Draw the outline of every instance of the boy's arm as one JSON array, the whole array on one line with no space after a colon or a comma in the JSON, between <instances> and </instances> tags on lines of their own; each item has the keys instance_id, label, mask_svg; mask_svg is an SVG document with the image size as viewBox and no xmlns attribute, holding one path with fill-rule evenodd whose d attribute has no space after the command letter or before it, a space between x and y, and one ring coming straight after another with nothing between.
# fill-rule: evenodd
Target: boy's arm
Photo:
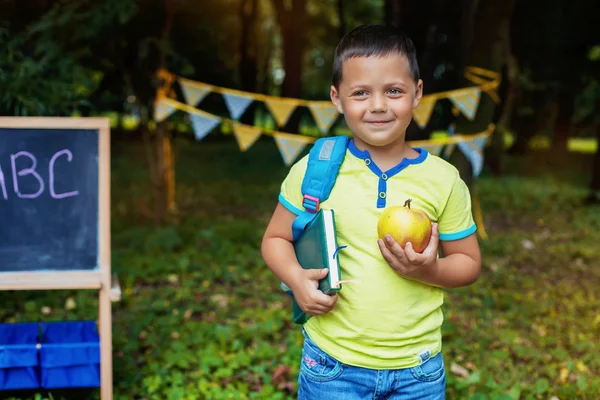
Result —
<instances>
[{"instance_id":1,"label":"boy's arm","mask_svg":"<svg viewBox=\"0 0 600 400\"><path fill-rule=\"evenodd\" d=\"M436 260L430 271L424 278L429 284L446 288L453 288L465 286L472 284L478 279L481 269L481 259L478 241L475 233L464 238L452 241L441 241L441 244L443 257Z\"/></svg>"},{"instance_id":2,"label":"boy's arm","mask_svg":"<svg viewBox=\"0 0 600 400\"><path fill-rule=\"evenodd\" d=\"M303 269L298 262L293 246L292 224L296 216L279 202L264 234L261 247L262 256L269 269L284 283L291 288L298 304L303 311L312 315L318 315L326 313L332 309L337 300L337 295L333 296L326 295L318 289L318 281L327 276L328 269Z\"/></svg>"}]
</instances>

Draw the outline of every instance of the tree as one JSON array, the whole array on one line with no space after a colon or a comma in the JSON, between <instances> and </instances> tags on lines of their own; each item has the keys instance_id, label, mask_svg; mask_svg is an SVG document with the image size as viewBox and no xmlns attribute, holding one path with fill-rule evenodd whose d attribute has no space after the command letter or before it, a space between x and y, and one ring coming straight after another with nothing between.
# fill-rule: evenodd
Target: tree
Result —
<instances>
[{"instance_id":1,"label":"tree","mask_svg":"<svg viewBox=\"0 0 600 400\"><path fill-rule=\"evenodd\" d=\"M281 34L283 40L284 64L285 75L282 86L282 96L287 97L300 98L302 95L302 73L306 43L306 38L307 0L272 0Z\"/></svg>"}]
</instances>

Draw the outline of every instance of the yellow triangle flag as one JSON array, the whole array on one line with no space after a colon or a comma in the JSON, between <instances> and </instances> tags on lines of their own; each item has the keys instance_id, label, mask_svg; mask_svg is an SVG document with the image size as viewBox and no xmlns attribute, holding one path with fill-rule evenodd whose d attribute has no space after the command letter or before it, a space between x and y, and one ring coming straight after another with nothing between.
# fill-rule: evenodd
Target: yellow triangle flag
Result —
<instances>
[{"instance_id":1,"label":"yellow triangle flag","mask_svg":"<svg viewBox=\"0 0 600 400\"><path fill-rule=\"evenodd\" d=\"M289 166L293 163L304 148L306 144L314 141L314 139L310 137L297 134L293 134L275 133L274 136L277 146L279 149L285 164Z\"/></svg>"},{"instance_id":2,"label":"yellow triangle flag","mask_svg":"<svg viewBox=\"0 0 600 400\"><path fill-rule=\"evenodd\" d=\"M262 134L261 130L255 127L247 125L236 123L234 126L234 134L235 136L241 151L243 152L249 149L256 141Z\"/></svg>"},{"instance_id":3,"label":"yellow triangle flag","mask_svg":"<svg viewBox=\"0 0 600 400\"><path fill-rule=\"evenodd\" d=\"M451 91L448 97L452 102L468 119L473 120L475 116L479 103L481 91L479 87L472 87Z\"/></svg>"},{"instance_id":4,"label":"yellow triangle flag","mask_svg":"<svg viewBox=\"0 0 600 400\"><path fill-rule=\"evenodd\" d=\"M279 127L281 127L285 125L289 117L294 110L299 104L299 102L295 100L290 99L268 98L264 100L264 101L270 111L273 115Z\"/></svg>"},{"instance_id":5,"label":"yellow triangle flag","mask_svg":"<svg viewBox=\"0 0 600 400\"><path fill-rule=\"evenodd\" d=\"M331 102L327 101L317 101L313 102L310 102L308 106L320 130L323 134L327 133L329 129L338 116L339 114L336 108Z\"/></svg>"},{"instance_id":6,"label":"yellow triangle flag","mask_svg":"<svg viewBox=\"0 0 600 400\"><path fill-rule=\"evenodd\" d=\"M417 108L413 110L413 118L418 125L421 129L425 128L425 127L429 121L431 115L437 100L436 96L428 95L422 98Z\"/></svg>"}]
</instances>

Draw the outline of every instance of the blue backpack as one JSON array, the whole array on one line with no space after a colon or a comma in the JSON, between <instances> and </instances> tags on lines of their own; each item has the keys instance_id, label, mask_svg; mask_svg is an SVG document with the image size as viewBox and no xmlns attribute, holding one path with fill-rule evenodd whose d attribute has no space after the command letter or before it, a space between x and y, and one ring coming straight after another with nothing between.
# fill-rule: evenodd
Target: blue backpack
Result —
<instances>
[{"instance_id":1,"label":"blue backpack","mask_svg":"<svg viewBox=\"0 0 600 400\"><path fill-rule=\"evenodd\" d=\"M346 136L336 136L317 139L314 144L309 153L307 168L302 183L301 190L303 197L303 207L305 210L299 215L295 219L292 226L293 236L293 241L297 240L306 227L312 220L320 208L320 204L328 198L336 180L341 165L344 159L350 138ZM293 323L302 324L308 320L309 316L302 311L294 299L293 294L290 288L282 282L281 288L293 297Z\"/></svg>"}]
</instances>

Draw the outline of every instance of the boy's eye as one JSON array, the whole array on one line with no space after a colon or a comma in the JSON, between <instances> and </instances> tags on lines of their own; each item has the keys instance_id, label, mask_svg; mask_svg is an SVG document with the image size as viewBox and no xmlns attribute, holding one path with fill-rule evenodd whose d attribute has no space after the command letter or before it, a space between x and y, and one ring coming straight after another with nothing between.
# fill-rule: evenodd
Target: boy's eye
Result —
<instances>
[{"instance_id":1,"label":"boy's eye","mask_svg":"<svg viewBox=\"0 0 600 400\"><path fill-rule=\"evenodd\" d=\"M354 96L362 96L366 95L366 92L364 91L356 91L358 92L354 92L353 95Z\"/></svg>"},{"instance_id":2,"label":"boy's eye","mask_svg":"<svg viewBox=\"0 0 600 400\"><path fill-rule=\"evenodd\" d=\"M388 92L389 94L394 95L399 95L403 93L400 89L390 89Z\"/></svg>"}]
</instances>

